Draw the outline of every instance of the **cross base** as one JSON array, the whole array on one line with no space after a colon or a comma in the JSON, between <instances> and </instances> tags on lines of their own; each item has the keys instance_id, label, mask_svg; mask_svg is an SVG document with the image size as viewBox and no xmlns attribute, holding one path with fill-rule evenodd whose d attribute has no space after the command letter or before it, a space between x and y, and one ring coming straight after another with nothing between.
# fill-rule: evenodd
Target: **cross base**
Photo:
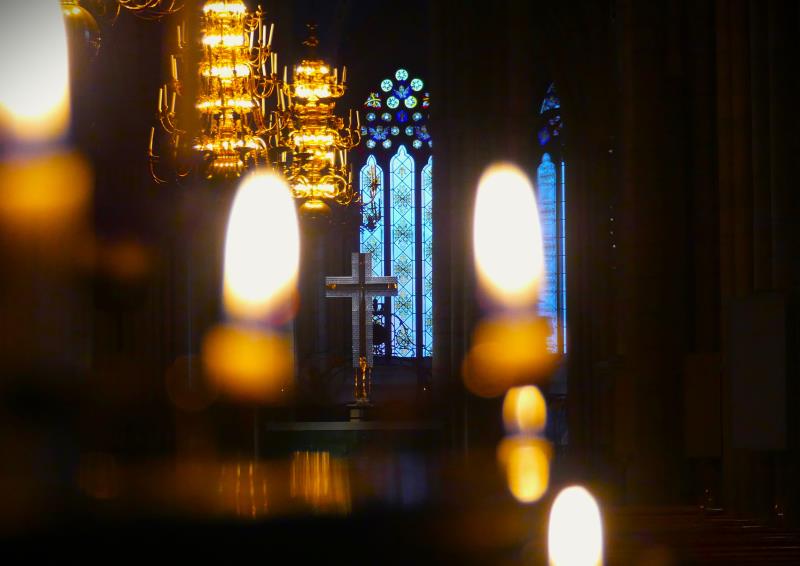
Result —
<instances>
[{"instance_id":1,"label":"cross base","mask_svg":"<svg viewBox=\"0 0 800 566\"><path fill-rule=\"evenodd\" d=\"M373 405L368 401L364 400L353 403L347 405L349 409L349 421L354 422L366 420L366 415L368 411Z\"/></svg>"}]
</instances>

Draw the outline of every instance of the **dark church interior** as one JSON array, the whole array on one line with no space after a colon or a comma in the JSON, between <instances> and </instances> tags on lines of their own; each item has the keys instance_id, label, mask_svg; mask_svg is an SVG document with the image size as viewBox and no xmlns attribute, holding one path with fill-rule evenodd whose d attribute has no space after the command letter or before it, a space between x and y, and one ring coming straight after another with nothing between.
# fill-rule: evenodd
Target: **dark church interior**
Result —
<instances>
[{"instance_id":1,"label":"dark church interior","mask_svg":"<svg viewBox=\"0 0 800 566\"><path fill-rule=\"evenodd\" d=\"M88 0L9 1L0 7L0 70L0 407L0 544L9 560L165 558L174 554L192 561L393 564L611 565L800 564L800 223L800 195L793 177L800 148L800 3L795 0L496 0L492 2L349 0ZM213 152L192 149L206 130L199 97L208 83L203 73L210 17L242 6L265 23L249 36L250 52L277 53L277 60L251 66L271 94L234 113L237 129L252 115L264 118L254 151L244 144L242 172L216 175ZM240 314L228 294L232 223L249 178L261 170L290 188L299 241L298 270L269 315ZM332 66L345 89L332 111L356 142L325 158L351 172L348 203L299 196L288 171L312 158L280 140L284 128L303 124L297 65L311 59ZM478 221L484 182L497 163L518 171L537 212L530 227L523 206L504 200L492 210L500 218L485 237L516 278L537 257L544 267L523 308L486 284ZM68 57L68 122L58 134L41 135L14 113L12 101L35 99L51 66L28 63L64 59L43 24L46 5L63 17ZM292 241L277 211L252 228L274 236L251 244L254 278L281 272ZM219 366L284 378L267 397L240 395L213 377ZM582 504L557 531L561 498ZM180 83L171 67L180 40L184 43ZM180 121L180 142L163 123Z\"/></svg>"}]
</instances>

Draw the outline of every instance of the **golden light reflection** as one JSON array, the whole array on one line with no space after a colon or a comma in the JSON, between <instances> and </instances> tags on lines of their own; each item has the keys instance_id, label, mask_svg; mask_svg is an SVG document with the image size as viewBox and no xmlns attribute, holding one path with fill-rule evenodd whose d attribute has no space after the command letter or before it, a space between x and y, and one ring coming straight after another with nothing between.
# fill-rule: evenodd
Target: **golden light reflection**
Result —
<instances>
[{"instance_id":1,"label":"golden light reflection","mask_svg":"<svg viewBox=\"0 0 800 566\"><path fill-rule=\"evenodd\" d=\"M541 439L533 437L508 437L501 442L498 449L498 461L505 470L508 488L512 495L522 503L532 503L539 500L547 491L549 484L549 465L552 451L549 443Z\"/></svg>"},{"instance_id":2,"label":"golden light reflection","mask_svg":"<svg viewBox=\"0 0 800 566\"><path fill-rule=\"evenodd\" d=\"M476 328L473 338L473 344L463 363L462 372L465 385L473 394L485 397L495 397L504 393L508 388L542 379L550 374L558 359L547 351L546 340L550 333L550 328L547 320L534 317L508 317L491 319L481 322Z\"/></svg>"},{"instance_id":3,"label":"golden light reflection","mask_svg":"<svg viewBox=\"0 0 800 566\"><path fill-rule=\"evenodd\" d=\"M250 461L223 465L220 473L219 486L219 493L221 502L227 511L233 511L238 517L246 517L254 519L266 515L269 511L270 505L267 469L259 462Z\"/></svg>"},{"instance_id":4,"label":"golden light reflection","mask_svg":"<svg viewBox=\"0 0 800 566\"><path fill-rule=\"evenodd\" d=\"M68 127L69 113L69 74L67 36L60 2L56 0L33 2L29 0L7 0L3 7L4 17L0 18L0 51L4 54L0 61L0 130L9 130L12 136L18 140L38 142L60 138Z\"/></svg>"},{"instance_id":5,"label":"golden light reflection","mask_svg":"<svg viewBox=\"0 0 800 566\"><path fill-rule=\"evenodd\" d=\"M332 457L329 452L317 452L301 451L293 454L290 472L290 495L294 498L301 498L316 511L343 513L349 513L351 509L351 495L349 477L349 470L347 460Z\"/></svg>"},{"instance_id":6,"label":"golden light reflection","mask_svg":"<svg viewBox=\"0 0 800 566\"><path fill-rule=\"evenodd\" d=\"M507 391L503 404L503 420L507 433L540 433L546 425L547 411L545 400L540 390L535 386L514 387Z\"/></svg>"},{"instance_id":7,"label":"golden light reflection","mask_svg":"<svg viewBox=\"0 0 800 566\"><path fill-rule=\"evenodd\" d=\"M549 566L600 566L603 561L603 532L600 510L595 500L587 490L580 486L571 486L561 491L551 507L548 534Z\"/></svg>"},{"instance_id":8,"label":"golden light reflection","mask_svg":"<svg viewBox=\"0 0 800 566\"><path fill-rule=\"evenodd\" d=\"M204 338L202 352L204 369L215 387L231 396L241 400L274 404L284 403L292 393L294 370L291 343L288 337L279 334L248 328L228 325L212 328Z\"/></svg>"},{"instance_id":9,"label":"golden light reflection","mask_svg":"<svg viewBox=\"0 0 800 566\"><path fill-rule=\"evenodd\" d=\"M280 176L269 173L253 173L242 181L234 201L229 219L225 248L224 285L224 303L228 315L238 320L261 321L267 318L278 316L286 317L294 308L299 261L299 232L294 202L288 187Z\"/></svg>"},{"instance_id":10,"label":"golden light reflection","mask_svg":"<svg viewBox=\"0 0 800 566\"><path fill-rule=\"evenodd\" d=\"M535 196L531 182L522 170L511 164L504 163L491 166L483 174L478 185L474 216L474 250L478 279L482 289L497 306L515 309L534 307L544 273L544 266L541 231Z\"/></svg>"}]
</instances>

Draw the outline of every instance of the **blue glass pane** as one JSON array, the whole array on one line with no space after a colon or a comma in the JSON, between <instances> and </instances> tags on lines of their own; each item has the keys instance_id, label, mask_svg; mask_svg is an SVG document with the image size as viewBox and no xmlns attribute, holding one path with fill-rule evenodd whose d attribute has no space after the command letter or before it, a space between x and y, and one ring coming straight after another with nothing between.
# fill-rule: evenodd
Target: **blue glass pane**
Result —
<instances>
[{"instance_id":1,"label":"blue glass pane","mask_svg":"<svg viewBox=\"0 0 800 566\"><path fill-rule=\"evenodd\" d=\"M559 273L558 266L559 262L558 251L558 217L556 187L556 169L549 154L545 153L537 170L537 197L539 209L542 234L545 274L539 302L539 314L550 320L551 330L547 343L549 351L558 354L558 301L558 277Z\"/></svg>"},{"instance_id":2,"label":"blue glass pane","mask_svg":"<svg viewBox=\"0 0 800 566\"><path fill-rule=\"evenodd\" d=\"M383 213L384 185L384 176L383 169L378 165L374 156L370 155L360 171L359 178L359 188L361 197L364 204L362 223L366 224L368 220L365 216L375 209ZM384 276L385 261L384 252L384 222L382 218L373 224L370 229L362 229L360 236L360 250L364 253L368 252L372 254L373 275ZM374 321L385 326L386 322L381 315L376 315ZM385 301L385 297L377 297L378 310L384 310L380 307Z\"/></svg>"},{"instance_id":3,"label":"blue glass pane","mask_svg":"<svg viewBox=\"0 0 800 566\"><path fill-rule=\"evenodd\" d=\"M567 279L566 268L566 165L563 160L561 163L560 196L558 204L560 224L559 229L559 283L561 295L561 302L559 308L559 318L561 326L562 340L562 353L567 354L567 328L566 321L567 307L566 284Z\"/></svg>"},{"instance_id":4,"label":"blue glass pane","mask_svg":"<svg viewBox=\"0 0 800 566\"><path fill-rule=\"evenodd\" d=\"M394 355L400 357L416 357L416 316L415 281L416 265L415 240L416 239L414 189L415 163L413 157L407 153L405 146L401 145L390 162L390 234L392 261L391 273L398 278L398 296L393 299L392 350Z\"/></svg>"},{"instance_id":5,"label":"blue glass pane","mask_svg":"<svg viewBox=\"0 0 800 566\"><path fill-rule=\"evenodd\" d=\"M383 209L383 198L384 176L383 169L378 165L374 156L370 155L360 171L359 184L362 201L365 205L364 210L365 215L369 212L374 193L374 203L376 209L382 213ZM360 248L363 253L371 252L372 256L373 275L384 275L384 222L382 218L376 224L373 230L362 229L360 237ZM368 221L365 216L364 222Z\"/></svg>"},{"instance_id":6,"label":"blue glass pane","mask_svg":"<svg viewBox=\"0 0 800 566\"><path fill-rule=\"evenodd\" d=\"M433 349L433 304L432 285L433 257L432 252L433 236L432 203L433 180L432 173L432 155L422 171L421 183L422 233L422 257L423 313L422 317L423 323L423 356L431 356Z\"/></svg>"}]
</instances>

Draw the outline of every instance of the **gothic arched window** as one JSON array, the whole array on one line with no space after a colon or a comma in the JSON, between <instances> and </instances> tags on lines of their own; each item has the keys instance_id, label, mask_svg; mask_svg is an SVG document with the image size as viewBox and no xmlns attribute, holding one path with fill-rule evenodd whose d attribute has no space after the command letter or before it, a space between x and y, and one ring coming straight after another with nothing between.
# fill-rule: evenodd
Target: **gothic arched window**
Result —
<instances>
[{"instance_id":1,"label":"gothic arched window","mask_svg":"<svg viewBox=\"0 0 800 566\"><path fill-rule=\"evenodd\" d=\"M537 199L540 211L546 275L539 303L539 313L550 320L552 331L548 341L548 348L552 353L567 354L566 303L566 165L563 155L563 146L561 106L554 84L550 84L539 109L539 126L537 136L540 152L536 174Z\"/></svg>"},{"instance_id":2,"label":"gothic arched window","mask_svg":"<svg viewBox=\"0 0 800 566\"><path fill-rule=\"evenodd\" d=\"M365 102L365 124L361 127L367 154L359 175L359 187L363 204L360 244L362 252L371 252L373 257L373 271L375 275L392 275L398 277L398 296L377 301L376 318L378 323L389 330L388 340L377 348L379 354L398 357L427 357L432 355L433 334L432 323L432 193L433 189L431 139L427 129L429 95L422 80L409 74L405 69L398 69L391 78L384 78L376 91L370 93Z\"/></svg>"}]
</instances>

